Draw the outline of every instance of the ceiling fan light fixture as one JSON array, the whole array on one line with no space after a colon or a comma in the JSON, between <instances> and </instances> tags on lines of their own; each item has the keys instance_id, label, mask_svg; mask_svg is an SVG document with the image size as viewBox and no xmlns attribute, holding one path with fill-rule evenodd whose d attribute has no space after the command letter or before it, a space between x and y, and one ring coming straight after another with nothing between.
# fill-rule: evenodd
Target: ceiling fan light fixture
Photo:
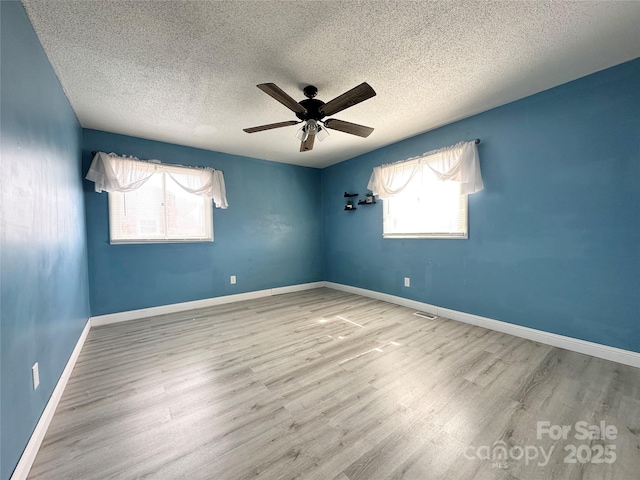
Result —
<instances>
[{"instance_id":1,"label":"ceiling fan light fixture","mask_svg":"<svg viewBox=\"0 0 640 480\"><path fill-rule=\"evenodd\" d=\"M309 135L315 135L318 131L319 125L318 125L316 120L310 119L306 121L307 131Z\"/></svg>"},{"instance_id":2,"label":"ceiling fan light fixture","mask_svg":"<svg viewBox=\"0 0 640 480\"><path fill-rule=\"evenodd\" d=\"M323 141L325 139L329 136L329 132L327 128L324 126L319 125L317 126L318 132L317 130L316 137L317 137L319 141Z\"/></svg>"},{"instance_id":3,"label":"ceiling fan light fixture","mask_svg":"<svg viewBox=\"0 0 640 480\"><path fill-rule=\"evenodd\" d=\"M302 125L302 126L297 132L295 136L297 139L303 142L308 138L309 134L308 132L306 123Z\"/></svg>"},{"instance_id":4,"label":"ceiling fan light fixture","mask_svg":"<svg viewBox=\"0 0 640 480\"><path fill-rule=\"evenodd\" d=\"M321 127L316 120L308 119L304 124L296 133L296 138L303 142L307 140L309 136L318 134L321 132L323 132L322 136L318 139L322 140L328 136L328 133L325 128Z\"/></svg>"}]
</instances>

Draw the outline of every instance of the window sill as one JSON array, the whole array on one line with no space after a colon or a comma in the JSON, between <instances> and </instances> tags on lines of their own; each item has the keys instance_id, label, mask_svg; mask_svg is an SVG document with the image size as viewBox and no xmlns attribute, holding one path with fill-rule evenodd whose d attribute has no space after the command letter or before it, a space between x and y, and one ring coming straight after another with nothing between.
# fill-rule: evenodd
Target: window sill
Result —
<instances>
[{"instance_id":1,"label":"window sill","mask_svg":"<svg viewBox=\"0 0 640 480\"><path fill-rule=\"evenodd\" d=\"M213 243L214 240L211 238L207 238L203 239L171 239L167 240L163 239L155 240L110 240L109 244L113 245L142 244L164 244L187 243Z\"/></svg>"},{"instance_id":2,"label":"window sill","mask_svg":"<svg viewBox=\"0 0 640 480\"><path fill-rule=\"evenodd\" d=\"M383 239L436 239L459 240L464 240L468 239L468 234L463 234L383 234Z\"/></svg>"}]
</instances>

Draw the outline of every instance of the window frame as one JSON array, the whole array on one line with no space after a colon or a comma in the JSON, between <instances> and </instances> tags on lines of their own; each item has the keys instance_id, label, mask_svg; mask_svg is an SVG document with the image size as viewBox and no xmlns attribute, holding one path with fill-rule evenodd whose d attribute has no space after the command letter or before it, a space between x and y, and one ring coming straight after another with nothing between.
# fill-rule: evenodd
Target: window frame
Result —
<instances>
[{"instance_id":1,"label":"window frame","mask_svg":"<svg viewBox=\"0 0 640 480\"><path fill-rule=\"evenodd\" d=\"M459 234L455 233L433 233L435 232L427 233L424 232L420 233L385 233L384 225L388 210L388 200L383 199L383 239L440 239L465 240L469 238L469 225L468 218L469 214L468 203L468 195L461 195L464 199L464 232Z\"/></svg>"},{"instance_id":2,"label":"window frame","mask_svg":"<svg viewBox=\"0 0 640 480\"><path fill-rule=\"evenodd\" d=\"M401 192L387 199L382 199L383 203L382 235L384 239L424 239L465 240L469 238L469 221L468 194L459 194L460 202L457 211L458 220L463 219L462 228L462 232L419 232L397 233L398 232L387 233L387 222L391 221L390 207L394 199L403 195L416 195L412 192L406 193ZM429 168L426 164L422 166L425 172L429 172ZM456 182L460 184L460 180L445 180L445 182Z\"/></svg>"},{"instance_id":3,"label":"window frame","mask_svg":"<svg viewBox=\"0 0 640 480\"><path fill-rule=\"evenodd\" d=\"M117 222L115 219L117 206L115 205L118 201L115 196L124 195L128 192L108 192L109 241L110 245L137 244L161 244L184 243L205 243L214 241L213 203L212 199L207 197L191 194L185 191L185 193L198 197L203 201L206 236L202 237L172 237L168 235L168 219L166 206L167 202L167 180L166 176L174 169L177 173L184 174L194 168L173 165L161 164L157 164L156 171L153 175L162 174L162 187L163 191L162 200L162 216L164 220L164 238L150 238L146 239L138 238L118 238L114 239L114 227Z\"/></svg>"}]
</instances>

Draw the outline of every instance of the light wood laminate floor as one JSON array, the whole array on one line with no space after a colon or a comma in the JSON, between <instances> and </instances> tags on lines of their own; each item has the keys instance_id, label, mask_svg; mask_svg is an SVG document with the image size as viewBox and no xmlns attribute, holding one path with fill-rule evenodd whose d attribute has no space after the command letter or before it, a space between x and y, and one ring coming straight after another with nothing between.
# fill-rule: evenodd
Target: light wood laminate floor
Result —
<instances>
[{"instance_id":1,"label":"light wood laminate floor","mask_svg":"<svg viewBox=\"0 0 640 480\"><path fill-rule=\"evenodd\" d=\"M519 479L638 479L640 474L640 370L442 318L427 320L413 315L410 309L363 297L323 288L96 328L91 330L31 471L29 479L221 479L416 480ZM575 439L577 421L597 426L602 421L617 428L616 439ZM572 426L566 439L537 438L537 421ZM577 463L563 463L567 455ZM573 444L578 454L570 457Z\"/></svg>"}]
</instances>

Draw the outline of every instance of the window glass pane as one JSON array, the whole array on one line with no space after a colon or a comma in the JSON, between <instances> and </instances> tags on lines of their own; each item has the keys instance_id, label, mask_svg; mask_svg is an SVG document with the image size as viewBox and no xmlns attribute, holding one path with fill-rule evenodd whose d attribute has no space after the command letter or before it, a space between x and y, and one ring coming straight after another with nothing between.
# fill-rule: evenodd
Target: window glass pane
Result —
<instances>
[{"instance_id":1,"label":"window glass pane","mask_svg":"<svg viewBox=\"0 0 640 480\"><path fill-rule=\"evenodd\" d=\"M129 239L133 240L148 239L161 239L165 238L163 179L162 173L156 173L141 187L133 191L124 193L116 192L109 194L110 208L110 227L112 240L120 240Z\"/></svg>"},{"instance_id":2,"label":"window glass pane","mask_svg":"<svg viewBox=\"0 0 640 480\"><path fill-rule=\"evenodd\" d=\"M211 214L209 209L205 207L207 202L210 206L211 200L188 192L181 187L172 179L170 175L166 175L166 202L167 234L169 238L178 239L191 239L206 238L210 236L208 232L207 223L207 216ZM179 181L183 181L184 175L180 175Z\"/></svg>"},{"instance_id":3,"label":"window glass pane","mask_svg":"<svg viewBox=\"0 0 640 480\"><path fill-rule=\"evenodd\" d=\"M450 237L465 238L467 234L467 197L460 194L460 181L440 181L426 165L421 173L416 175L400 194L384 200L384 211L383 232L384 236L398 236Z\"/></svg>"},{"instance_id":4,"label":"window glass pane","mask_svg":"<svg viewBox=\"0 0 640 480\"><path fill-rule=\"evenodd\" d=\"M213 241L212 199L191 193L182 188L181 184L190 189L200 189L210 181L210 173L206 170L181 167L158 166L158 171L141 187L131 192L124 193L114 192L109 194L110 236L111 243L128 243L194 241ZM179 185L172 176L179 180Z\"/></svg>"}]
</instances>

